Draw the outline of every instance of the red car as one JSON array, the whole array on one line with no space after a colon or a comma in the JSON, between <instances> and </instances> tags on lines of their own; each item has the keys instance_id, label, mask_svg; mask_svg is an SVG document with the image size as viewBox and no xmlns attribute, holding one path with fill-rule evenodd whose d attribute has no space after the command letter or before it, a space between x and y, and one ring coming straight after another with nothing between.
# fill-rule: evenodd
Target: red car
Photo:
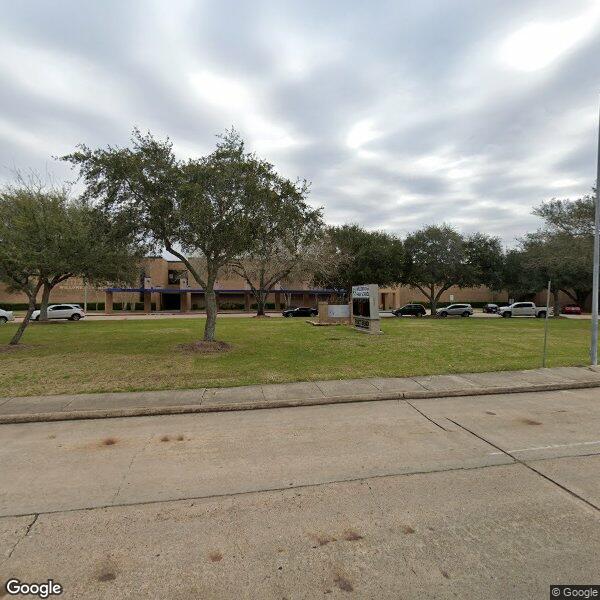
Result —
<instances>
[{"instance_id":1,"label":"red car","mask_svg":"<svg viewBox=\"0 0 600 600\"><path fill-rule=\"evenodd\" d=\"M561 312L564 314L573 314L578 315L582 314L581 307L575 304L571 304L563 307Z\"/></svg>"}]
</instances>

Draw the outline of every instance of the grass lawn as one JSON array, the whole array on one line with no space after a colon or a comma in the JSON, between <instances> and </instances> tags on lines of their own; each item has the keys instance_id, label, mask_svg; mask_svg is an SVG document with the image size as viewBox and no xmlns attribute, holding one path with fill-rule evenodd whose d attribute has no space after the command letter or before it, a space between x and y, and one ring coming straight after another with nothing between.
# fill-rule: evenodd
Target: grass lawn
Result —
<instances>
[{"instance_id":1,"label":"grass lawn","mask_svg":"<svg viewBox=\"0 0 600 600\"><path fill-rule=\"evenodd\" d=\"M540 367L543 336L543 321L535 319L383 319L383 336L370 336L358 333L347 327L314 327L299 319L219 319L217 327L218 338L233 344L230 353L213 355L194 355L177 350L176 345L200 339L205 319L198 319L63 322L46 325L32 324L21 341L26 347L16 351L0 352L0 397L104 391L123 391L226 386L308 380L415 375L535 368ZM558 319L550 321L548 366L581 365L587 362L590 321ZM17 325L9 324L0 328L0 346L8 342Z\"/></svg>"}]
</instances>

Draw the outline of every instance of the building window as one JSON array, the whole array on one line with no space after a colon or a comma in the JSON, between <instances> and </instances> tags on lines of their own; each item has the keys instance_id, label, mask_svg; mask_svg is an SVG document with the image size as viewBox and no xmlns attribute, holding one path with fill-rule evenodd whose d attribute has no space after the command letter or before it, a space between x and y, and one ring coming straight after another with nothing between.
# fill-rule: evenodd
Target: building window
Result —
<instances>
[{"instance_id":1,"label":"building window","mask_svg":"<svg viewBox=\"0 0 600 600\"><path fill-rule=\"evenodd\" d=\"M168 272L168 285L175 285L179 284L182 277L187 279L187 270L183 270L170 269Z\"/></svg>"}]
</instances>

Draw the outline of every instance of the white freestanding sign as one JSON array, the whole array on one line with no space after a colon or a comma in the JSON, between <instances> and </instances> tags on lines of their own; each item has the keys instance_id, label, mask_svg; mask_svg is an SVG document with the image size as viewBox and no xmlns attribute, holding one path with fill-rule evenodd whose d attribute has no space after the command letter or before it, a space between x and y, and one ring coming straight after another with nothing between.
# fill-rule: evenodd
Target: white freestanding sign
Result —
<instances>
[{"instance_id":1,"label":"white freestanding sign","mask_svg":"<svg viewBox=\"0 0 600 600\"><path fill-rule=\"evenodd\" d=\"M352 286L352 314L354 326L357 331L373 334L377 334L381 333L380 327L379 306L379 287L375 284Z\"/></svg>"},{"instance_id":2,"label":"white freestanding sign","mask_svg":"<svg viewBox=\"0 0 600 600\"><path fill-rule=\"evenodd\" d=\"M341 319L343 318L348 319L350 316L349 306L346 304L342 305L327 305L328 312L327 316L331 319Z\"/></svg>"}]
</instances>

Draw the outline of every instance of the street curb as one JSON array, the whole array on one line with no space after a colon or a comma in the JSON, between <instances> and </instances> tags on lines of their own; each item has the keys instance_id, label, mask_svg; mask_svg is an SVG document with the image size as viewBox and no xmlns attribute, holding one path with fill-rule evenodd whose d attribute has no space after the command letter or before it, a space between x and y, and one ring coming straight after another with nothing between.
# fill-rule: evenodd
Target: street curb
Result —
<instances>
[{"instance_id":1,"label":"street curb","mask_svg":"<svg viewBox=\"0 0 600 600\"><path fill-rule=\"evenodd\" d=\"M28 413L0 415L0 425L26 423L70 421L75 420L117 418L205 413L298 407L375 401L432 399L438 399L469 396L481 396L499 394L508 394L595 388L600 387L600 379L596 381L575 381L567 383L538 384L504 387L493 387L435 391L431 390L399 392L307 398L271 401L221 402L210 402L202 404L156 407L139 407L123 409L112 409L86 410L40 413Z\"/></svg>"}]
</instances>

